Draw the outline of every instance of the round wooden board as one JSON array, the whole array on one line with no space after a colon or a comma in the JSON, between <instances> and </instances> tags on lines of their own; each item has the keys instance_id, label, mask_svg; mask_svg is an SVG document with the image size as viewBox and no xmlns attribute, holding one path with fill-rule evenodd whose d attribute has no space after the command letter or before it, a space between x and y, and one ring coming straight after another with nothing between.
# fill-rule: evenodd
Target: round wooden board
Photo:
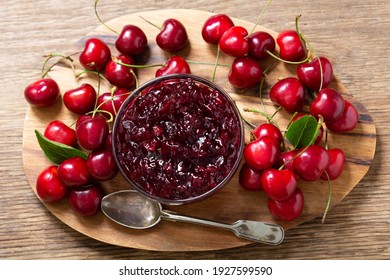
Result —
<instances>
[{"instance_id":1,"label":"round wooden board","mask_svg":"<svg viewBox=\"0 0 390 280\"><path fill-rule=\"evenodd\" d=\"M114 223L100 213L93 217L80 217L70 210L66 201L55 204L43 202L47 209L67 225L84 234L100 241L120 246L160 251L189 251L214 250L241 246L251 242L236 237L231 232L188 224L163 221L155 227L147 230L134 230L125 228ZM185 214L227 223L233 222L239 219L247 219L280 223L286 230L323 214L327 198L328 189L327 182L319 181L311 183L300 181L299 186L305 194L305 204L302 216L293 222L280 222L273 219L267 208L267 199L263 192L247 192L238 185L238 171L229 184L211 198L189 205L169 207L169 209ZM353 131L343 134L329 134L329 148L339 147L345 152L347 160L344 171L339 179L332 182L332 194L331 207L337 205L359 182L367 172L374 157L376 138L375 126L372 118L363 105L353 98L342 84L335 77L331 86L337 90L359 110L359 124ZM137 63L142 64L164 63L172 54L164 52L155 44L155 37L159 30L144 21L142 17L158 25L168 18L176 18L184 24L188 32L190 44L187 48L178 54L190 60L214 63L216 54L216 47L206 44L201 37L202 23L213 14L203 11L174 9L170 10L147 11L120 17L106 23L119 32L125 24L135 24L143 29L148 38L149 50ZM26 175L33 191L36 192L35 185L37 176L43 169L51 164L45 157L39 146L34 133L34 129L43 132L47 124L54 119L59 119L70 125L77 117L68 111L60 100L53 106L45 109L29 108L26 114L23 136L23 163ZM260 109L258 88L240 92L231 87L227 80L228 67L218 67L215 82L225 88L236 101L240 110L247 107ZM277 63L267 77L264 90L265 103L267 112L273 113L275 108L267 98L268 90L278 79L295 75L295 66L289 66L282 63ZM83 38L76 44L65 52L69 54L82 51L86 40L90 37L99 37L109 45L115 56L115 42L117 35L100 25L98 28ZM62 93L77 86L71 67L65 63L57 66L50 72L50 76L58 82ZM103 184L106 194L118 190L130 188L120 173L115 179ZM213 65L191 64L192 73L210 79L213 71ZM140 84L154 77L155 68L138 70L138 75ZM258 124L266 120L260 114L243 113L244 117L253 123ZM280 111L275 118L282 128L286 128L290 115ZM253 28L253 23L233 18L234 23L245 27L249 30ZM86 74L78 83L90 82L96 85L96 76ZM222 54L218 63L229 64L234 59ZM256 30L264 30L276 36L276 32L257 25ZM81 71L77 56L75 56L76 68ZM109 87L103 84L101 92L108 91ZM270 61L265 61L264 66L269 65ZM247 132L246 141L250 139ZM321 230L320 223L317 230Z\"/></svg>"}]
</instances>

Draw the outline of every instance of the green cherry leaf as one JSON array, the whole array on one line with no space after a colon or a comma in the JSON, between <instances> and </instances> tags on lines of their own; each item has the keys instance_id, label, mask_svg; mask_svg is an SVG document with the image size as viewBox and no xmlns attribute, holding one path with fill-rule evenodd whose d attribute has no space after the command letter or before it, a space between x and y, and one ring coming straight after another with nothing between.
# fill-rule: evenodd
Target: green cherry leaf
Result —
<instances>
[{"instance_id":1,"label":"green cherry leaf","mask_svg":"<svg viewBox=\"0 0 390 280\"><path fill-rule=\"evenodd\" d=\"M316 118L310 115L308 115L300 118L292 123L289 127L286 133L286 137L296 150L297 149L308 146L314 143L318 133L319 126Z\"/></svg>"},{"instance_id":2,"label":"green cherry leaf","mask_svg":"<svg viewBox=\"0 0 390 280\"><path fill-rule=\"evenodd\" d=\"M81 151L77 149L67 145L47 139L43 134L36 130L35 131L35 132L38 142L46 157L53 163L58 165L60 164L65 160L72 157L77 156L81 157L85 159L87 158L87 155L85 154Z\"/></svg>"}]
</instances>

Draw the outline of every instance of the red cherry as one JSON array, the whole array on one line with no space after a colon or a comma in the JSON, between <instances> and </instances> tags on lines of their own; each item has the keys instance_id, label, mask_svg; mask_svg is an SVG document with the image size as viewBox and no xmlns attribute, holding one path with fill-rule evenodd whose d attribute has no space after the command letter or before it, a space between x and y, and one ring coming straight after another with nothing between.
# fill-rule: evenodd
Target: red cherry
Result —
<instances>
[{"instance_id":1,"label":"red cherry","mask_svg":"<svg viewBox=\"0 0 390 280\"><path fill-rule=\"evenodd\" d=\"M111 150L111 151L113 150L112 145L112 132L110 131L108 135L104 146L103 149L107 150Z\"/></svg>"},{"instance_id":2,"label":"red cherry","mask_svg":"<svg viewBox=\"0 0 390 280\"><path fill-rule=\"evenodd\" d=\"M301 41L301 39L297 32L294 30L287 30L280 33L279 34L276 41L279 46L280 50L280 58L284 60L294 62L298 62L304 59L306 55L305 49Z\"/></svg>"},{"instance_id":3,"label":"red cherry","mask_svg":"<svg viewBox=\"0 0 390 280\"><path fill-rule=\"evenodd\" d=\"M187 32L183 24L179 21L175 19L171 18L164 21L163 25L161 30L156 37L156 42L159 47L164 50L170 52L177 52L182 50L186 47L189 42Z\"/></svg>"},{"instance_id":4,"label":"red cherry","mask_svg":"<svg viewBox=\"0 0 390 280\"><path fill-rule=\"evenodd\" d=\"M322 139L324 134L324 128L321 126L320 125L316 139L314 142L314 144L318 144ZM307 116L307 114L303 113L299 113L297 114L296 114L292 120L292 122L294 122L299 119L303 117L303 116Z\"/></svg>"},{"instance_id":5,"label":"red cherry","mask_svg":"<svg viewBox=\"0 0 390 280\"><path fill-rule=\"evenodd\" d=\"M57 142L70 146L75 147L77 146L77 140L75 130L71 128L61 121L59 120L54 120L49 123L46 128L44 132L44 136L48 139Z\"/></svg>"},{"instance_id":6,"label":"red cherry","mask_svg":"<svg viewBox=\"0 0 390 280\"><path fill-rule=\"evenodd\" d=\"M294 172L288 169L281 170L275 169L268 169L263 172L261 179L261 183L264 191L268 196L270 198L277 201L284 200L290 197L295 191L298 184L298 179Z\"/></svg>"},{"instance_id":7,"label":"red cherry","mask_svg":"<svg viewBox=\"0 0 390 280\"><path fill-rule=\"evenodd\" d=\"M133 25L125 25L122 30L117 39L115 43L117 50L123 54L132 56L133 55L138 55L142 53L146 47L148 42L147 43L147 38L145 34L142 29L137 26Z\"/></svg>"},{"instance_id":8,"label":"red cherry","mask_svg":"<svg viewBox=\"0 0 390 280\"><path fill-rule=\"evenodd\" d=\"M106 64L110 61L111 57L111 52L108 46L104 42L97 38L91 38L86 41L84 51L80 54L79 59L80 63L87 69L100 72L105 68Z\"/></svg>"},{"instance_id":9,"label":"red cherry","mask_svg":"<svg viewBox=\"0 0 390 280\"><path fill-rule=\"evenodd\" d=\"M121 106L125 100L126 100L130 93L128 89L117 88L113 93L109 92L104 93L99 96L97 102L97 106L100 110L109 112L112 116L113 117L115 118ZM109 115L104 113L103 113L103 115Z\"/></svg>"},{"instance_id":10,"label":"red cherry","mask_svg":"<svg viewBox=\"0 0 390 280\"><path fill-rule=\"evenodd\" d=\"M102 197L102 190L96 185L92 185L87 187L81 188L76 188L69 191L68 198L69 207L79 214L83 216L93 216L99 211Z\"/></svg>"},{"instance_id":11,"label":"red cherry","mask_svg":"<svg viewBox=\"0 0 390 280\"><path fill-rule=\"evenodd\" d=\"M300 64L297 68L297 75L302 84L313 91L317 92L321 89L325 88L329 86L333 78L333 68L329 60L325 57L317 58L310 62Z\"/></svg>"},{"instance_id":12,"label":"red cherry","mask_svg":"<svg viewBox=\"0 0 390 280\"><path fill-rule=\"evenodd\" d=\"M307 147L305 151L301 152L294 160L293 165L297 175L304 180L309 181L314 181L319 179L324 171L329 165L329 156L328 151L324 148L320 146L316 145L312 145Z\"/></svg>"},{"instance_id":13,"label":"red cherry","mask_svg":"<svg viewBox=\"0 0 390 280\"><path fill-rule=\"evenodd\" d=\"M268 136L274 139L279 145L282 143L283 139L282 133L281 133L280 129L273 124L271 123L262 123L253 130L252 132L255 136L258 139L264 136Z\"/></svg>"},{"instance_id":14,"label":"red cherry","mask_svg":"<svg viewBox=\"0 0 390 280\"><path fill-rule=\"evenodd\" d=\"M88 170L92 177L100 181L105 181L109 180L113 178L117 175L118 171L118 167L115 161L112 151L111 150L103 150L93 151L89 154L86 162Z\"/></svg>"},{"instance_id":15,"label":"red cherry","mask_svg":"<svg viewBox=\"0 0 390 280\"><path fill-rule=\"evenodd\" d=\"M261 65L255 59L248 57L238 57L233 61L232 66L228 75L228 80L234 87L242 89L248 88L252 87L256 85L262 80L263 72Z\"/></svg>"},{"instance_id":16,"label":"red cherry","mask_svg":"<svg viewBox=\"0 0 390 280\"><path fill-rule=\"evenodd\" d=\"M88 120L92 118L92 115L88 114L89 115L80 115L77 119L75 127L76 129L77 131L77 129L82 122L86 120Z\"/></svg>"},{"instance_id":17,"label":"red cherry","mask_svg":"<svg viewBox=\"0 0 390 280\"><path fill-rule=\"evenodd\" d=\"M71 187L75 187L84 186L88 184L90 180L90 175L87 168L86 160L80 157L72 157L67 159L60 164L58 168L58 175L60 179L66 186Z\"/></svg>"},{"instance_id":18,"label":"red cherry","mask_svg":"<svg viewBox=\"0 0 390 280\"><path fill-rule=\"evenodd\" d=\"M319 92L317 96L310 106L310 112L313 116L317 118L320 116L322 116L325 122L331 121L339 118L342 114L344 110L344 106L345 106L343 97L335 90L331 88L325 88Z\"/></svg>"},{"instance_id":19,"label":"red cherry","mask_svg":"<svg viewBox=\"0 0 390 280\"><path fill-rule=\"evenodd\" d=\"M272 138L268 136L263 137L255 140L247 144L244 149L243 152L244 157L248 165L252 168L258 170L264 170L272 167L280 156L279 146L277 142Z\"/></svg>"},{"instance_id":20,"label":"red cherry","mask_svg":"<svg viewBox=\"0 0 390 280\"><path fill-rule=\"evenodd\" d=\"M297 150L290 150L292 151L282 152L278 160L275 165L275 168L279 168L284 165L284 169L288 169L294 172L293 161L296 156L298 152Z\"/></svg>"},{"instance_id":21,"label":"red cherry","mask_svg":"<svg viewBox=\"0 0 390 280\"><path fill-rule=\"evenodd\" d=\"M89 84L85 83L80 86L80 87L66 91L63 97L63 102L67 109L76 114L82 115L87 113L93 111L96 101L97 95L94 87Z\"/></svg>"},{"instance_id":22,"label":"red cherry","mask_svg":"<svg viewBox=\"0 0 390 280\"><path fill-rule=\"evenodd\" d=\"M40 79L32 83L25 88L24 92L25 100L32 105L39 107L45 107L53 105L60 96L60 90L58 84L54 80L49 78Z\"/></svg>"},{"instance_id":23,"label":"red cherry","mask_svg":"<svg viewBox=\"0 0 390 280\"><path fill-rule=\"evenodd\" d=\"M105 119L101 117L96 116L92 118L88 118L80 123L76 128L76 135L79 143L82 148L89 150L96 150L104 146L109 132L109 128L107 123Z\"/></svg>"},{"instance_id":24,"label":"red cherry","mask_svg":"<svg viewBox=\"0 0 390 280\"><path fill-rule=\"evenodd\" d=\"M112 60L107 63L104 74L106 78L111 84L121 88L131 89L134 87L136 79L134 70L130 67L125 66L119 64ZM121 54L116 59L122 63L130 65L134 65L134 61L132 57Z\"/></svg>"},{"instance_id":25,"label":"red cherry","mask_svg":"<svg viewBox=\"0 0 390 280\"><path fill-rule=\"evenodd\" d=\"M247 37L248 36L248 32L244 27L240 26L233 26L225 32L222 36L219 41L219 48L226 54L235 57L240 57L244 56L248 53L249 45Z\"/></svg>"},{"instance_id":26,"label":"red cherry","mask_svg":"<svg viewBox=\"0 0 390 280\"><path fill-rule=\"evenodd\" d=\"M258 31L251 34L248 39L249 46L248 53L251 57L262 60L266 58L270 55L266 51L273 52L275 49L275 44L276 46L275 40L269 33L262 31Z\"/></svg>"},{"instance_id":27,"label":"red cherry","mask_svg":"<svg viewBox=\"0 0 390 280\"><path fill-rule=\"evenodd\" d=\"M344 166L346 160L344 152L340 149L339 148L336 148L328 150L329 156L329 164L327 168L325 170L328 175L326 176L325 172L321 175L321 179L326 180L329 178L330 180L334 180L338 178L341 174L343 170Z\"/></svg>"},{"instance_id":28,"label":"red cherry","mask_svg":"<svg viewBox=\"0 0 390 280\"><path fill-rule=\"evenodd\" d=\"M57 170L57 166L52 165L46 168L38 175L36 183L36 190L38 195L43 201L50 202L57 202L61 200L66 197L67 190L66 186L61 182L58 176Z\"/></svg>"},{"instance_id":29,"label":"red cherry","mask_svg":"<svg viewBox=\"0 0 390 280\"><path fill-rule=\"evenodd\" d=\"M156 71L155 76L157 77L170 74L180 74L185 73L190 74L191 72L190 66L184 58L180 56L171 56L164 66L160 68Z\"/></svg>"},{"instance_id":30,"label":"red cherry","mask_svg":"<svg viewBox=\"0 0 390 280\"><path fill-rule=\"evenodd\" d=\"M252 168L246 163L244 163L241 168L239 174L239 182L240 186L247 190L252 191L258 191L262 189L261 180L262 171L256 170Z\"/></svg>"},{"instance_id":31,"label":"red cherry","mask_svg":"<svg viewBox=\"0 0 390 280\"><path fill-rule=\"evenodd\" d=\"M286 112L292 113L300 111L302 108L306 94L305 89L301 82L297 78L291 77L280 80L274 84L271 89L269 94L271 101L277 104L283 108Z\"/></svg>"},{"instance_id":32,"label":"red cherry","mask_svg":"<svg viewBox=\"0 0 390 280\"><path fill-rule=\"evenodd\" d=\"M268 200L268 208L273 217L279 220L286 221L291 221L296 219L302 214L304 205L304 196L302 192L298 187L295 191L287 200L277 201L270 198Z\"/></svg>"},{"instance_id":33,"label":"red cherry","mask_svg":"<svg viewBox=\"0 0 390 280\"><path fill-rule=\"evenodd\" d=\"M357 111L355 107L349 102L345 100L344 101L344 109L340 117L335 120L326 122L326 127L331 131L337 133L347 132L355 128L358 123L359 116Z\"/></svg>"},{"instance_id":34,"label":"red cherry","mask_svg":"<svg viewBox=\"0 0 390 280\"><path fill-rule=\"evenodd\" d=\"M219 41L223 34L229 29L234 26L234 24L232 20L228 15L224 14L217 14L210 17L204 22L201 33L204 40L206 42L210 44L218 44Z\"/></svg>"}]
</instances>

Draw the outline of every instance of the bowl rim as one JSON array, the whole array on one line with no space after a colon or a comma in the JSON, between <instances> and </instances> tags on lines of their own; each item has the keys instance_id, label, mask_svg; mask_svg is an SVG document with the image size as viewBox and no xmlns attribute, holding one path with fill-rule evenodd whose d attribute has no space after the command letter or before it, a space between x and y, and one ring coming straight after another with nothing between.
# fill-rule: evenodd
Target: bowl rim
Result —
<instances>
[{"instance_id":1,"label":"bowl rim","mask_svg":"<svg viewBox=\"0 0 390 280\"><path fill-rule=\"evenodd\" d=\"M140 192L143 195L162 204L169 205L181 205L199 201L204 199L210 196L222 188L229 182L236 172L241 162L243 151L245 144L244 124L239 110L233 99L222 87L207 79L193 74L170 74L151 79L138 87L128 96L119 109L115 118L112 130L112 147L113 155L120 172L133 189ZM240 144L235 162L233 166L226 177L215 186L215 187L200 195L183 199L168 199L152 195L144 190L135 182L128 177L118 158L116 146L118 141L116 136L119 123L121 120L122 116L128 107L130 103L147 89L155 84L168 80L185 80L187 79L191 79L197 82L205 85L221 93L229 103L238 121L240 129Z\"/></svg>"}]
</instances>

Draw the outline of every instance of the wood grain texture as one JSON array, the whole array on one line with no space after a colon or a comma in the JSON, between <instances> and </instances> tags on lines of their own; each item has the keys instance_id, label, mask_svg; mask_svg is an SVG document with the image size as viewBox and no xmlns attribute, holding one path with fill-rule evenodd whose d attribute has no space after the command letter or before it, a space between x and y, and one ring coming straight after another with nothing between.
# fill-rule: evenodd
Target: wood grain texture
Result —
<instances>
[{"instance_id":1,"label":"wood grain texture","mask_svg":"<svg viewBox=\"0 0 390 280\"><path fill-rule=\"evenodd\" d=\"M94 15L92 3L71 0L66 2L44 0L31 2L23 0L1 7L0 52L2 78L0 124L2 135L0 142L0 179L1 185L0 202L2 213L0 217L0 258L21 259L199 259L328 259L381 259L390 257L388 230L390 214L389 183L389 155L388 98L386 90L390 75L388 63L390 56L389 50L390 4L387 0L375 1L311 1L310 5L301 0L283 1L274 1L261 24L276 31L292 27L296 14L302 14L301 29L312 42L315 48L332 60L337 77L353 96L366 107L375 121L377 137L376 155L366 176L337 207L332 209L324 226L316 219L289 230L284 243L276 248L257 244L251 244L231 249L197 252L156 252L118 247L99 242L75 231L56 218L44 207L31 190L23 170L22 155L22 143L24 118L28 107L23 98L23 90L26 85L38 77L43 54L55 51L65 51L82 37L99 25ZM141 11L169 8L184 8L227 13L234 17L253 22L262 6L258 1L226 1L222 3L206 1L186 2L169 0L163 2L146 1L129 4L114 0L100 2L101 16L106 20Z\"/></svg>"}]
</instances>

